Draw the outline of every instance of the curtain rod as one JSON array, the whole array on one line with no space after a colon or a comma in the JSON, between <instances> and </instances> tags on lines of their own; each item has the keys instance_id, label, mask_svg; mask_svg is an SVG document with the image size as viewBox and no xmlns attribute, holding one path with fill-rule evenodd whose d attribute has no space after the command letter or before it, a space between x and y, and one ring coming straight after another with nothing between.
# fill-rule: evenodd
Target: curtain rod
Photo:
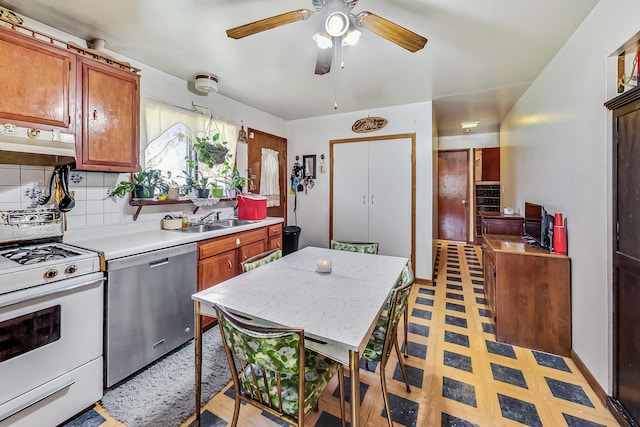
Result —
<instances>
[{"instance_id":1,"label":"curtain rod","mask_svg":"<svg viewBox=\"0 0 640 427\"><path fill-rule=\"evenodd\" d=\"M143 94L142 97L145 99L168 106L189 112L200 114L204 116L211 116L215 119L221 120L229 123L233 123L237 126L239 125L233 120L213 114L214 109L211 107L207 107L196 104L192 101L191 102L192 108L187 108L177 105L166 102ZM202 111L198 110L198 108L210 111L208 114Z\"/></svg>"}]
</instances>

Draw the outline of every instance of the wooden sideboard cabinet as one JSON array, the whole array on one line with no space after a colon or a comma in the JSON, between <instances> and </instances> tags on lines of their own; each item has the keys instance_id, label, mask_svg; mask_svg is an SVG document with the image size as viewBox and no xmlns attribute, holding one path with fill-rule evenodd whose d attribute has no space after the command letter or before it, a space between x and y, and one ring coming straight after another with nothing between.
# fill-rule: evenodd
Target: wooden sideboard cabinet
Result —
<instances>
[{"instance_id":1,"label":"wooden sideboard cabinet","mask_svg":"<svg viewBox=\"0 0 640 427\"><path fill-rule=\"evenodd\" d=\"M486 300L495 322L495 334L498 341L570 357L571 345L571 304L570 259L565 255L554 254L536 244L528 244L520 237L509 235L484 235L483 258Z\"/></svg>"},{"instance_id":2,"label":"wooden sideboard cabinet","mask_svg":"<svg viewBox=\"0 0 640 427\"><path fill-rule=\"evenodd\" d=\"M482 233L483 235L488 234L512 235L523 236L524 234L524 217L513 215L503 215L498 212L481 212Z\"/></svg>"}]
</instances>

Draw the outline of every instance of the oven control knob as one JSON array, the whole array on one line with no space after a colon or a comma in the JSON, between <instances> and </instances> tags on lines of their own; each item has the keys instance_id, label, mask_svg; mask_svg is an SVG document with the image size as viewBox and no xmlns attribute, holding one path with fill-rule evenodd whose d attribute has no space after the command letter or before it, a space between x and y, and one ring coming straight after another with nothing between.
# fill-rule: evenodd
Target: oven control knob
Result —
<instances>
[{"instance_id":1,"label":"oven control knob","mask_svg":"<svg viewBox=\"0 0 640 427\"><path fill-rule=\"evenodd\" d=\"M76 265L70 265L66 267L65 272L67 274L72 274L76 272L77 272L78 268Z\"/></svg>"},{"instance_id":2,"label":"oven control knob","mask_svg":"<svg viewBox=\"0 0 640 427\"><path fill-rule=\"evenodd\" d=\"M49 269L51 270L47 270L44 274L44 278L46 279L50 279L54 278L58 275L58 271L55 269Z\"/></svg>"}]
</instances>

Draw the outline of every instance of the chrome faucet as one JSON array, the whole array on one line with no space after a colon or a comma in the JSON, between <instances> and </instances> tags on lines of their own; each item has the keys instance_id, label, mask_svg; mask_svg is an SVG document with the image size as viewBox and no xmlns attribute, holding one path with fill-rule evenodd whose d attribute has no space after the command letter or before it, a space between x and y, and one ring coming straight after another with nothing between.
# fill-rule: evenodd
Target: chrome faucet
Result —
<instances>
[{"instance_id":1,"label":"chrome faucet","mask_svg":"<svg viewBox=\"0 0 640 427\"><path fill-rule=\"evenodd\" d=\"M215 214L215 222L219 222L220 218L220 215L221 211L212 211L200 218L200 222L204 222L205 220L206 219L212 215Z\"/></svg>"}]
</instances>

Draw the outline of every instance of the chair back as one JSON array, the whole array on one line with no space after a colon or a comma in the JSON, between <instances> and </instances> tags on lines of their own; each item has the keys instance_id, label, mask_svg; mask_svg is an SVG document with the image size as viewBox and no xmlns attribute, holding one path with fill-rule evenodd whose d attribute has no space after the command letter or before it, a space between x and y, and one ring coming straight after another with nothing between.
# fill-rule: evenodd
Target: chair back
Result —
<instances>
[{"instance_id":1,"label":"chair back","mask_svg":"<svg viewBox=\"0 0 640 427\"><path fill-rule=\"evenodd\" d=\"M348 242L332 240L331 241L330 249L339 250L371 254L378 254L379 247L379 243L375 242Z\"/></svg>"},{"instance_id":2,"label":"chair back","mask_svg":"<svg viewBox=\"0 0 640 427\"><path fill-rule=\"evenodd\" d=\"M408 306L410 293L413 285L413 280L394 289L390 308L387 316L388 322L383 349L383 353L388 357L395 341L399 322L404 313L405 317Z\"/></svg>"},{"instance_id":3,"label":"chair back","mask_svg":"<svg viewBox=\"0 0 640 427\"><path fill-rule=\"evenodd\" d=\"M281 249L276 249L267 251L254 256L240 263L242 267L244 273L245 272L255 269L282 257L282 253Z\"/></svg>"},{"instance_id":4,"label":"chair back","mask_svg":"<svg viewBox=\"0 0 640 427\"><path fill-rule=\"evenodd\" d=\"M273 328L248 324L219 306L215 306L223 342L237 395L242 400L278 416L295 424L304 419L305 405L303 400L305 395L304 384L305 363L304 330L296 328Z\"/></svg>"}]
</instances>

